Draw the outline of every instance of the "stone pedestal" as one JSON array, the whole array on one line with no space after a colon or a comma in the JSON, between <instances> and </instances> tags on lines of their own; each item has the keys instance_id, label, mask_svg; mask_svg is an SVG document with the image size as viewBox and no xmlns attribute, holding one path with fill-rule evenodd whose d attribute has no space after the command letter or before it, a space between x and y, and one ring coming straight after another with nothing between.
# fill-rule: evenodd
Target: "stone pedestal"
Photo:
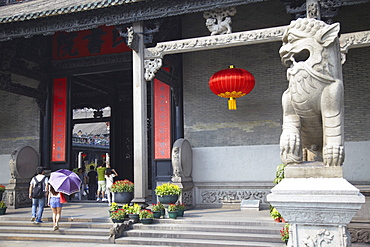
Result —
<instances>
[{"instance_id":1,"label":"stone pedestal","mask_svg":"<svg viewBox=\"0 0 370 247\"><path fill-rule=\"evenodd\" d=\"M192 176L192 151L191 146L188 140L181 138L176 140L173 146L172 151L172 159L173 175L171 179L172 182L177 185L183 190L179 198L179 203L185 204L186 208L189 209L194 207L195 203L193 193L194 195L194 186Z\"/></svg>"},{"instance_id":2,"label":"stone pedestal","mask_svg":"<svg viewBox=\"0 0 370 247\"><path fill-rule=\"evenodd\" d=\"M7 207L14 209L24 207L28 207L32 205L32 201L29 197L29 193L30 179L10 179L9 183L6 187L5 196L4 200L5 200Z\"/></svg>"},{"instance_id":3,"label":"stone pedestal","mask_svg":"<svg viewBox=\"0 0 370 247\"><path fill-rule=\"evenodd\" d=\"M32 201L29 197L29 191L30 181L35 174L36 176L36 169L39 165L39 160L37 152L33 148L29 146L21 146L16 149L12 152L10 161L9 162L11 177L9 183L6 187L5 196L5 200L7 207L15 209L22 207L27 207L32 205Z\"/></svg>"},{"instance_id":4,"label":"stone pedestal","mask_svg":"<svg viewBox=\"0 0 370 247\"><path fill-rule=\"evenodd\" d=\"M290 234L288 246L292 247L309 246L321 246L344 247L351 246L350 236L348 232L347 227L352 218L365 202L365 197L360 193L358 189L342 178L285 178L277 185L272 189L272 193L267 196L267 200L281 213L284 218L290 225Z\"/></svg>"}]
</instances>

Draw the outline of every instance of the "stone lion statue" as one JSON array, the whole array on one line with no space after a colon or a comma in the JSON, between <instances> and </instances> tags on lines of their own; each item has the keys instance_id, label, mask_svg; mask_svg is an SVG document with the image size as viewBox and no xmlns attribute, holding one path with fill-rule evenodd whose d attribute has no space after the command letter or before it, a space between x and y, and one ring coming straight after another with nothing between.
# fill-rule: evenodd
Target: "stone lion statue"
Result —
<instances>
[{"instance_id":1,"label":"stone lion statue","mask_svg":"<svg viewBox=\"0 0 370 247\"><path fill-rule=\"evenodd\" d=\"M283 118L283 128L280 140L280 154L283 164L294 164L301 163L307 159L302 154L302 150L306 149L313 153L316 161L322 161L325 166L341 166L344 160L343 109L343 84L338 35L340 28L338 23L330 25L318 20L305 18L292 21L283 36L283 44L279 51L282 63L287 67L287 78L289 82L289 86L282 96Z\"/></svg>"}]
</instances>

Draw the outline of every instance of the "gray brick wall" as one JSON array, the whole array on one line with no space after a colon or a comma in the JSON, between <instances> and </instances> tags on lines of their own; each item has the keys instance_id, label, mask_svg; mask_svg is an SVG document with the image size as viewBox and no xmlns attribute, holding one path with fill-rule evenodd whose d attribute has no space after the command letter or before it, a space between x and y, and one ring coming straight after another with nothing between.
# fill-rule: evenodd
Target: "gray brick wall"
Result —
<instances>
[{"instance_id":1,"label":"gray brick wall","mask_svg":"<svg viewBox=\"0 0 370 247\"><path fill-rule=\"evenodd\" d=\"M370 141L370 114L369 110L370 100L370 47L363 48L351 49L347 55L347 60L343 66L343 76L345 92L344 94L345 98L345 141Z\"/></svg>"},{"instance_id":2,"label":"gray brick wall","mask_svg":"<svg viewBox=\"0 0 370 247\"><path fill-rule=\"evenodd\" d=\"M272 43L189 53L183 54L184 102L184 114L185 136L194 147L204 147L278 144L281 131L282 112L281 107L281 95L287 87L286 70L281 64L278 52L281 45L280 41ZM370 139L368 124L370 120L368 111L369 95L370 91L369 74L370 48L350 50L346 63L343 67L345 90L345 141L366 141ZM227 100L213 94L208 87L208 81L212 74L222 69L227 68L229 64L233 64L237 67L246 69L254 75L256 80L256 85L251 93L237 100L237 111L231 111L227 109ZM286 25L290 24L291 16L287 14L279 1L248 5L236 8L238 12L233 19L233 32L275 26ZM344 12L333 21L341 22L341 26L348 32L363 30L370 30L370 22L358 24L357 23L362 14L370 18L369 13L363 11L368 4L341 8ZM193 37L210 35L204 24L204 19L201 13L188 15L184 20L184 25L183 29L184 37Z\"/></svg>"},{"instance_id":3,"label":"gray brick wall","mask_svg":"<svg viewBox=\"0 0 370 247\"><path fill-rule=\"evenodd\" d=\"M40 125L40 114L39 109L34 99L16 94L0 91L0 102L2 107L0 109L0 154L10 154L16 147L27 145L33 147L38 153L39 147Z\"/></svg>"}]
</instances>

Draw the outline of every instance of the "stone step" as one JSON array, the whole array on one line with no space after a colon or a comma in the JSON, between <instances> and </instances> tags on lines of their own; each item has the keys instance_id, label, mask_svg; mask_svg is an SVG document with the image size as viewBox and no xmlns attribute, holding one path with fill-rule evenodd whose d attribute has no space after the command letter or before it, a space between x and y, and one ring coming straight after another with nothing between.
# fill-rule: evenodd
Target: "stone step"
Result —
<instances>
[{"instance_id":1,"label":"stone step","mask_svg":"<svg viewBox=\"0 0 370 247\"><path fill-rule=\"evenodd\" d=\"M105 229L109 229L112 227L112 223L98 223L78 222L68 222L62 221L58 223L61 228L92 228ZM50 229L53 225L52 221L43 221L43 223L37 224L34 223L29 221L0 221L0 227L6 227L6 226L10 227L14 226L15 227L50 227Z\"/></svg>"},{"instance_id":2,"label":"stone step","mask_svg":"<svg viewBox=\"0 0 370 247\"><path fill-rule=\"evenodd\" d=\"M274 222L271 218L269 221L253 220L254 219L249 220L239 221L235 220L231 220L227 218L215 220L207 219L199 219L201 220L188 218L184 217L186 218L168 219L155 219L154 222L159 222L162 224L174 224L172 223L180 224L184 224L205 225L223 225L244 226L282 226L285 224L283 223L278 223Z\"/></svg>"},{"instance_id":3,"label":"stone step","mask_svg":"<svg viewBox=\"0 0 370 247\"><path fill-rule=\"evenodd\" d=\"M214 232L191 231L179 230L155 230L157 229L149 230L142 230L136 229L134 230L129 230L124 232L124 236L132 237L149 238L158 238L165 239L163 238L176 239L183 239L202 240L200 239L206 240L210 239L215 240L231 241L252 242L261 242L259 241L270 242L281 243L280 234L274 234L248 233Z\"/></svg>"},{"instance_id":4,"label":"stone step","mask_svg":"<svg viewBox=\"0 0 370 247\"><path fill-rule=\"evenodd\" d=\"M283 242L279 243L263 242L254 242L250 241L246 242L240 241L234 241L216 240L210 239L206 240L202 239L186 239L164 238L153 238L131 237L124 237L116 239L116 244L127 245L135 245L135 244L139 246L144 245L167 246L186 247L252 247L250 246L259 247L282 247L287 246Z\"/></svg>"},{"instance_id":5,"label":"stone step","mask_svg":"<svg viewBox=\"0 0 370 247\"><path fill-rule=\"evenodd\" d=\"M88 236L86 235L95 236L103 236L107 237L109 234L109 229L95 228L68 228L62 225L59 225L59 230L55 231L53 229L52 225L48 226L36 227L29 227L21 226L23 227L15 226L0 226L0 233L6 233L29 234L35 234L33 235L42 234L48 234L71 235L81 235Z\"/></svg>"},{"instance_id":6,"label":"stone step","mask_svg":"<svg viewBox=\"0 0 370 247\"><path fill-rule=\"evenodd\" d=\"M187 231L210 232L236 233L251 233L272 234L279 235L279 231L282 229L282 225L275 225L271 226L257 225L253 226L247 225L248 226L238 225L214 225L208 224L210 225L202 224L177 224L173 223L161 224L154 223L152 224L134 224L132 229L151 230L156 229L156 230L179 231L183 231L181 230Z\"/></svg>"},{"instance_id":7,"label":"stone step","mask_svg":"<svg viewBox=\"0 0 370 247\"><path fill-rule=\"evenodd\" d=\"M22 234L14 233L4 233L0 232L0 239L3 241L44 241L65 242L72 242L95 243L109 243L109 236L94 236L88 235L84 236L80 235L63 235L57 232L56 230L53 234L26 234L20 233Z\"/></svg>"},{"instance_id":8,"label":"stone step","mask_svg":"<svg viewBox=\"0 0 370 247\"><path fill-rule=\"evenodd\" d=\"M70 217L66 217L62 216L62 219L61 217L60 222L81 222L100 223L112 223L109 217L97 218L88 218ZM21 221L25 222L30 221L31 217L17 217L13 216L9 217L10 216L2 215L4 216L0 217L0 222L7 221ZM52 218L50 217L43 217L42 220L44 222L52 222Z\"/></svg>"}]
</instances>

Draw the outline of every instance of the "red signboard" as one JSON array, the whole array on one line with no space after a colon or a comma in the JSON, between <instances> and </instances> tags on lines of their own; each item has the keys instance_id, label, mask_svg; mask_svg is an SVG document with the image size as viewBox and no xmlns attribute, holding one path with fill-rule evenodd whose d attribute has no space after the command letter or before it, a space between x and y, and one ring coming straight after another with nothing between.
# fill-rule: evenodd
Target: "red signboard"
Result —
<instances>
[{"instance_id":1,"label":"red signboard","mask_svg":"<svg viewBox=\"0 0 370 247\"><path fill-rule=\"evenodd\" d=\"M169 86L158 80L154 78L154 147L155 159L171 159L170 151L171 147L170 143L171 131L171 117L170 113L171 109L170 90L170 86Z\"/></svg>"},{"instance_id":2,"label":"red signboard","mask_svg":"<svg viewBox=\"0 0 370 247\"><path fill-rule=\"evenodd\" d=\"M131 50L126 44L124 38L120 36L119 32L117 30L114 26L101 26L94 29L75 32L57 32L53 37L53 59L57 60L75 58L91 56L125 52Z\"/></svg>"},{"instance_id":3,"label":"red signboard","mask_svg":"<svg viewBox=\"0 0 370 247\"><path fill-rule=\"evenodd\" d=\"M66 162L66 152L67 122L67 78L60 78L54 79L53 86L53 94L52 98L53 102L52 109L52 141L51 162Z\"/></svg>"}]
</instances>

